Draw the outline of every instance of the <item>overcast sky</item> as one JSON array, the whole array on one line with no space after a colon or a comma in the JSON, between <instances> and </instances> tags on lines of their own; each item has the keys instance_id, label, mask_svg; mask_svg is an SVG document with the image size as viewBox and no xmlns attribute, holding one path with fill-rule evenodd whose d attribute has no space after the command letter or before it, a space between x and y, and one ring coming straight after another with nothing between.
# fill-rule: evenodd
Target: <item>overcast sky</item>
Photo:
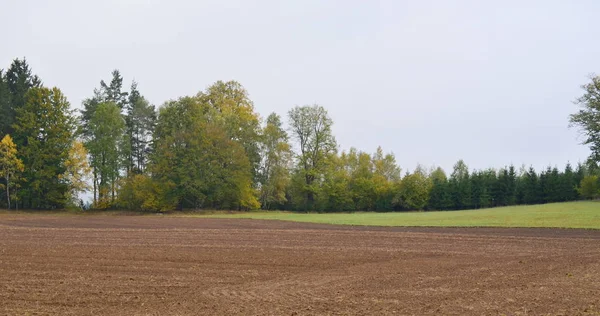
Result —
<instances>
[{"instance_id":1,"label":"overcast sky","mask_svg":"<svg viewBox=\"0 0 600 316\"><path fill-rule=\"evenodd\" d=\"M181 96L195 94L217 80L237 80L247 88L258 112L264 117L273 111L285 117L292 106L317 103L327 108L334 121L334 132L342 150L353 146L372 153L379 144L387 151L393 151L403 170L414 169L417 163L443 166L448 172L456 160L463 158L471 168L499 167L512 163L539 167L584 161L589 153L575 129L568 129L568 115L577 109L572 103L582 92L580 87L592 72L600 73L600 18L600 0L456 1L345 0L259 1L106 0L102 1L62 0L0 0L0 68L7 68L13 58L26 56L34 71L46 85L60 87L74 107L80 107L83 99L90 96L101 79L110 80L110 72L116 68L123 74L127 87L134 78L144 95L156 105Z\"/></svg>"}]
</instances>

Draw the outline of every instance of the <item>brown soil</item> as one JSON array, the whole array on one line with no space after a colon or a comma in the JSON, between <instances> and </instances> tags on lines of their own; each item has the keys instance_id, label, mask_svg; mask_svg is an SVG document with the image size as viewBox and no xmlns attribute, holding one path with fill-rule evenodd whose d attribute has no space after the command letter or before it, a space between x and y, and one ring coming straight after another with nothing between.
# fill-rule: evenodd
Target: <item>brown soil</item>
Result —
<instances>
[{"instance_id":1,"label":"brown soil","mask_svg":"<svg viewBox=\"0 0 600 316\"><path fill-rule=\"evenodd\" d=\"M0 218L0 314L19 315L37 314L84 315L346 315L350 314L367 315L392 314L399 315L600 315L600 231L545 229L520 229L384 228L335 226L272 221L183 218L152 216L71 216L2 214Z\"/></svg>"}]
</instances>

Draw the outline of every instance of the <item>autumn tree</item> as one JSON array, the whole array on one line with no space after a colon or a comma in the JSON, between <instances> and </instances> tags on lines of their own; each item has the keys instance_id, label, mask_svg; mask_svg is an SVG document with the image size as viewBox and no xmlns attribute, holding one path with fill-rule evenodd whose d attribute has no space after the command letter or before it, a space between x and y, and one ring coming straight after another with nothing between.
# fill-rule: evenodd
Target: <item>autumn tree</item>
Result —
<instances>
[{"instance_id":1,"label":"autumn tree","mask_svg":"<svg viewBox=\"0 0 600 316\"><path fill-rule=\"evenodd\" d=\"M68 158L65 162L65 172L60 176L69 184L69 189L67 193L67 198L73 205L77 205L78 195L80 193L86 192L90 187L88 182L91 171L88 161L88 152L81 141L77 140L73 142L68 154Z\"/></svg>"},{"instance_id":2,"label":"autumn tree","mask_svg":"<svg viewBox=\"0 0 600 316\"><path fill-rule=\"evenodd\" d=\"M180 209L187 208L251 209L260 207L252 187L252 177L251 166L242 144L231 139L226 129L210 120L210 108L198 97L185 97L178 100L166 103L160 110L154 137L154 150L152 157L151 174L160 184L171 188L161 199L165 205L169 204Z\"/></svg>"},{"instance_id":3,"label":"autumn tree","mask_svg":"<svg viewBox=\"0 0 600 316\"><path fill-rule=\"evenodd\" d=\"M17 155L17 148L10 135L6 135L0 142L0 178L4 178L7 203L8 209L11 209L11 195L10 188L15 185L19 175L24 169L24 165Z\"/></svg>"},{"instance_id":4,"label":"autumn tree","mask_svg":"<svg viewBox=\"0 0 600 316\"><path fill-rule=\"evenodd\" d=\"M373 170L373 185L376 198L374 210L381 211L388 211L392 210L393 205L392 201L395 194L395 190L399 185L401 178L401 170L396 161L395 155L391 153L384 154L383 150L380 145L372 156Z\"/></svg>"},{"instance_id":5,"label":"autumn tree","mask_svg":"<svg viewBox=\"0 0 600 316\"><path fill-rule=\"evenodd\" d=\"M253 185L257 185L258 181L261 158L259 151L260 141L260 119L254 108L254 104L250 99L247 91L239 82L233 81L218 81L207 88L205 92L201 92L196 96L205 107L206 117L212 124L220 126L223 130L229 139L241 145L247 158L250 163L253 182Z\"/></svg>"}]
</instances>

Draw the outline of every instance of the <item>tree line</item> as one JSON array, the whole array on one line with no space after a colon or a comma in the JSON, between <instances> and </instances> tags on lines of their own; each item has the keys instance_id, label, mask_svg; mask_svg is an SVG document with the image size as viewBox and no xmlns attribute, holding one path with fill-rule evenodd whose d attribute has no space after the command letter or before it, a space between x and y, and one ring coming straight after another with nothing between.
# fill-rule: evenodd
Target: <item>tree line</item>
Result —
<instances>
[{"instance_id":1,"label":"tree line","mask_svg":"<svg viewBox=\"0 0 600 316\"><path fill-rule=\"evenodd\" d=\"M39 77L33 74L25 59L15 59L7 69L0 71L0 135L4 136L0 144L0 171L1 187L5 198L0 201L0 208L52 209L81 206L80 193L89 191L92 195L92 207L96 209L124 209L144 211L159 211L189 209L275 209L324 212L351 211L450 210L591 199L600 197L600 174L595 153L583 164L578 164L575 169L569 164L562 170L550 167L539 172L531 168L508 166L500 169L470 170L462 160L457 162L449 175L440 168L419 167L403 174L394 155L379 148L372 154L354 149L340 152L332 129L333 122L325 108L319 105L295 106L287 114L287 127L279 114L272 113L263 120L256 111L248 93L240 83L218 81L197 94L168 101L158 108L148 102L134 81L127 90L119 70L113 71L110 81L101 80L78 112L73 109L60 89L45 87ZM598 125L598 97L585 95L580 101L582 109L571 117L571 122L586 131ZM600 85L584 86L586 95L600 92ZM600 133L588 132L592 149Z\"/></svg>"}]
</instances>

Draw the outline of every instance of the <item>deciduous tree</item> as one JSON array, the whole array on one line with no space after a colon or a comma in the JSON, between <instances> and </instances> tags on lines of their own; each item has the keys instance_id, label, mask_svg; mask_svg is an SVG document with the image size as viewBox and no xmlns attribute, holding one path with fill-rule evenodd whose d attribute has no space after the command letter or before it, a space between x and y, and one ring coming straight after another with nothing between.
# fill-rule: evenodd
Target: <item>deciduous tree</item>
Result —
<instances>
[{"instance_id":1,"label":"deciduous tree","mask_svg":"<svg viewBox=\"0 0 600 316\"><path fill-rule=\"evenodd\" d=\"M308 211L314 209L315 196L319 190L319 181L321 180L331 156L335 154L337 145L331 129L333 122L324 108L318 105L311 106L295 106L289 113L290 126L292 135L296 139L299 150L296 155L297 166L296 171L299 177L303 180L299 189L303 196L301 201L297 201L296 205L303 205L303 209Z\"/></svg>"},{"instance_id":2,"label":"deciduous tree","mask_svg":"<svg viewBox=\"0 0 600 316\"><path fill-rule=\"evenodd\" d=\"M5 182L5 187L8 209L11 209L11 193L10 188L15 185L19 175L24 169L23 162L17 157L17 148L10 135L6 135L0 142L0 178L4 178Z\"/></svg>"}]
</instances>

